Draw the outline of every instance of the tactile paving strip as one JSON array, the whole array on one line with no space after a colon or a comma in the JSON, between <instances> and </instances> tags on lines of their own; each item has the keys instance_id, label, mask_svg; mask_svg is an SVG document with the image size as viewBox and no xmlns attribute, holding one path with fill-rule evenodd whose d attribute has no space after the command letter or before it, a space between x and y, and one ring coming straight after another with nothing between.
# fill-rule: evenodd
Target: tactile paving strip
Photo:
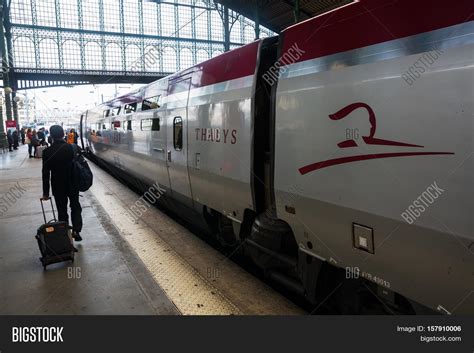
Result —
<instances>
[{"instance_id":1,"label":"tactile paving strip","mask_svg":"<svg viewBox=\"0 0 474 353\"><path fill-rule=\"evenodd\" d=\"M238 315L243 313L215 288L208 280L204 278L188 263L162 240L159 235L140 221L135 223L126 216L126 210L123 204L110 188L101 182L100 178L94 178L94 184L91 190L111 218L117 228L148 269L157 283L166 293L183 315Z\"/></svg>"}]
</instances>

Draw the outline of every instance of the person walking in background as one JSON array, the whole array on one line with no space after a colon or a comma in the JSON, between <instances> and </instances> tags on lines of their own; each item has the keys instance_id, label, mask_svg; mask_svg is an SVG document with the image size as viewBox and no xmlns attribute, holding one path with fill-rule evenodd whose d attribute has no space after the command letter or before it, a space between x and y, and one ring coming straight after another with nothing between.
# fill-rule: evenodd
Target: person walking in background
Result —
<instances>
[{"instance_id":1,"label":"person walking in background","mask_svg":"<svg viewBox=\"0 0 474 353\"><path fill-rule=\"evenodd\" d=\"M32 147L34 151L33 155L31 155L31 150L30 152L29 150L30 154L29 158L34 158L36 155L36 150L39 145L39 139L38 139L36 130L34 129L32 132L31 142L30 142Z\"/></svg>"},{"instance_id":2,"label":"person walking in background","mask_svg":"<svg viewBox=\"0 0 474 353\"><path fill-rule=\"evenodd\" d=\"M40 128L37 135L39 141L39 145L44 145L46 143L46 139L44 131L44 128Z\"/></svg>"},{"instance_id":3,"label":"person walking in background","mask_svg":"<svg viewBox=\"0 0 474 353\"><path fill-rule=\"evenodd\" d=\"M53 196L54 196L58 212L58 220L68 222L68 214L67 210L68 198L71 209L71 216L73 232L73 238L77 241L81 241L82 219L81 213L82 209L79 200L79 191L74 189L70 182L72 161L74 160L75 146L70 146L64 139L64 131L62 127L58 125L53 125L50 129L50 134L53 140L52 146L45 149L43 153L43 167L42 171L43 189L43 195L42 200L47 200L51 197L49 196L50 186L50 176L51 178L51 187Z\"/></svg>"},{"instance_id":4,"label":"person walking in background","mask_svg":"<svg viewBox=\"0 0 474 353\"><path fill-rule=\"evenodd\" d=\"M76 144L77 146L77 142L78 138L77 134L73 128L72 127L67 135L67 143L70 144Z\"/></svg>"},{"instance_id":5,"label":"person walking in background","mask_svg":"<svg viewBox=\"0 0 474 353\"><path fill-rule=\"evenodd\" d=\"M8 129L7 132L7 138L9 150L11 152L13 151L12 146L13 148L13 138L11 129Z\"/></svg>"},{"instance_id":6,"label":"person walking in background","mask_svg":"<svg viewBox=\"0 0 474 353\"><path fill-rule=\"evenodd\" d=\"M32 132L31 128L28 128L26 134L26 135L28 142L28 148L29 158L33 158L32 153L32 147L33 149L32 140Z\"/></svg>"},{"instance_id":7,"label":"person walking in background","mask_svg":"<svg viewBox=\"0 0 474 353\"><path fill-rule=\"evenodd\" d=\"M25 145L25 128L24 127L20 130L21 142L22 140L22 145Z\"/></svg>"},{"instance_id":8,"label":"person walking in background","mask_svg":"<svg viewBox=\"0 0 474 353\"><path fill-rule=\"evenodd\" d=\"M18 130L16 129L12 132L13 146L14 150L17 150L19 146L19 141Z\"/></svg>"}]
</instances>

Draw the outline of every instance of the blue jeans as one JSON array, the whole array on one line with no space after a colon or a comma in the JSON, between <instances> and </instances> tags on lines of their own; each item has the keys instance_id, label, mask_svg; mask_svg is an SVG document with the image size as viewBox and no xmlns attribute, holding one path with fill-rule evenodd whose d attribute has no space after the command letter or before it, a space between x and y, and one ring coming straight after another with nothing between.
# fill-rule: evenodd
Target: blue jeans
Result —
<instances>
[{"instance_id":1,"label":"blue jeans","mask_svg":"<svg viewBox=\"0 0 474 353\"><path fill-rule=\"evenodd\" d=\"M28 152L31 157L32 153L32 149L34 148L34 154L36 154L36 147L34 146L30 143L28 145Z\"/></svg>"}]
</instances>

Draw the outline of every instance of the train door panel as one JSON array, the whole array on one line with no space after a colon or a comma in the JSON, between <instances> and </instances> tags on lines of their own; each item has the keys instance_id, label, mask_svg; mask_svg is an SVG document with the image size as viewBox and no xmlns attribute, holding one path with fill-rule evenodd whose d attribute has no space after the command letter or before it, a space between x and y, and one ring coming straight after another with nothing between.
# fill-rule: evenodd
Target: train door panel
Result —
<instances>
[{"instance_id":1,"label":"train door panel","mask_svg":"<svg viewBox=\"0 0 474 353\"><path fill-rule=\"evenodd\" d=\"M146 123L150 125L148 127L151 131L151 139L150 144L151 150L151 154L157 165L157 180L160 185L170 190L170 185L167 161L167 131L166 116L164 110L155 110L151 115L150 119L146 119Z\"/></svg>"},{"instance_id":2,"label":"train door panel","mask_svg":"<svg viewBox=\"0 0 474 353\"><path fill-rule=\"evenodd\" d=\"M188 120L188 110L187 108L189 95L190 79L175 81L170 82L169 90L170 98L168 102L167 133L167 151L166 155L168 166L171 190L174 198L180 201L188 206L193 207L193 199L188 170L187 156L188 152L188 139L187 134Z\"/></svg>"}]
</instances>

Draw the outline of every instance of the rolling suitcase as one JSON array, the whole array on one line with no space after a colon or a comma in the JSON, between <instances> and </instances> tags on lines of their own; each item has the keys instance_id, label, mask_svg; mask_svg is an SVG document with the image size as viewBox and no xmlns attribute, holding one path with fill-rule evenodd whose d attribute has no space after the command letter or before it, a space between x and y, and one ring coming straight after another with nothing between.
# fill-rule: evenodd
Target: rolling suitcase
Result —
<instances>
[{"instance_id":1,"label":"rolling suitcase","mask_svg":"<svg viewBox=\"0 0 474 353\"><path fill-rule=\"evenodd\" d=\"M40 251L42 256L40 260L43 265L44 269L50 264L66 261L74 261L75 250L69 226L67 222L58 222L54 210L52 199L50 199L53 213L53 220L47 222L42 200L40 200L45 223L38 228L36 237Z\"/></svg>"},{"instance_id":2,"label":"rolling suitcase","mask_svg":"<svg viewBox=\"0 0 474 353\"><path fill-rule=\"evenodd\" d=\"M35 157L38 158L42 158L43 151L47 148L47 146L43 146L41 145L36 147Z\"/></svg>"}]
</instances>

